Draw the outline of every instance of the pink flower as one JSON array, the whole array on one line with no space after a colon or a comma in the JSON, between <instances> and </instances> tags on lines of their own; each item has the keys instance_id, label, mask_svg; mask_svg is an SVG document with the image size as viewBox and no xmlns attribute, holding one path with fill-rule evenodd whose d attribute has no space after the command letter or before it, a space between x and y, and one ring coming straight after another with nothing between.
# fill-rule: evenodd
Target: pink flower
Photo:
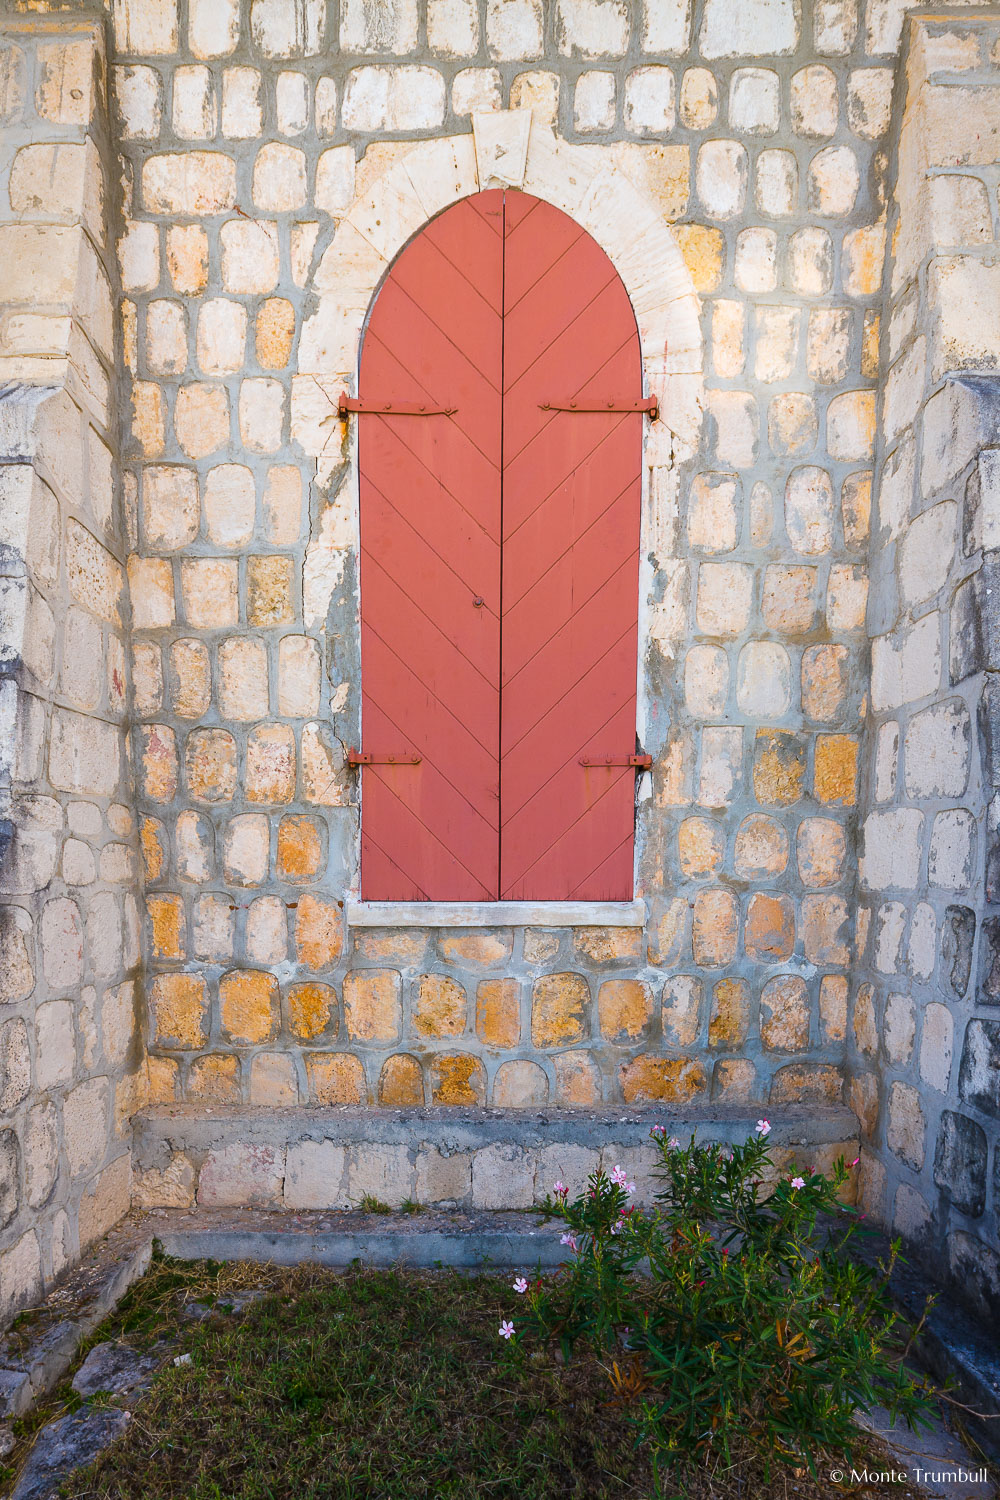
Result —
<instances>
[{"instance_id":1,"label":"pink flower","mask_svg":"<svg viewBox=\"0 0 1000 1500\"><path fill-rule=\"evenodd\" d=\"M634 1196L637 1190L635 1183L627 1183L623 1184L626 1194L630 1196Z\"/></svg>"},{"instance_id":2,"label":"pink flower","mask_svg":"<svg viewBox=\"0 0 1000 1500\"><path fill-rule=\"evenodd\" d=\"M802 1189L805 1185L805 1180L800 1176L791 1179L791 1183L790 1184L793 1189Z\"/></svg>"},{"instance_id":3,"label":"pink flower","mask_svg":"<svg viewBox=\"0 0 1000 1500\"><path fill-rule=\"evenodd\" d=\"M856 1157L850 1164L852 1168L858 1166L860 1159L860 1157Z\"/></svg>"},{"instance_id":4,"label":"pink flower","mask_svg":"<svg viewBox=\"0 0 1000 1500\"><path fill-rule=\"evenodd\" d=\"M522 1276L518 1276L513 1283L513 1288L517 1294L524 1294L528 1288L528 1281Z\"/></svg>"},{"instance_id":5,"label":"pink flower","mask_svg":"<svg viewBox=\"0 0 1000 1500\"><path fill-rule=\"evenodd\" d=\"M564 1233L560 1239L560 1244L567 1246L575 1253L577 1249L577 1242L573 1233Z\"/></svg>"},{"instance_id":6,"label":"pink flower","mask_svg":"<svg viewBox=\"0 0 1000 1500\"><path fill-rule=\"evenodd\" d=\"M756 1134L762 1137L766 1137L771 1132L771 1126L769 1121L765 1119L759 1119L756 1126Z\"/></svg>"},{"instance_id":7,"label":"pink flower","mask_svg":"<svg viewBox=\"0 0 1000 1500\"><path fill-rule=\"evenodd\" d=\"M676 1150L680 1148L680 1143L679 1139L675 1137L671 1137L668 1143L669 1149Z\"/></svg>"},{"instance_id":8,"label":"pink flower","mask_svg":"<svg viewBox=\"0 0 1000 1500\"><path fill-rule=\"evenodd\" d=\"M514 1335L514 1323L503 1319L498 1332L498 1336L506 1340L510 1340Z\"/></svg>"},{"instance_id":9,"label":"pink flower","mask_svg":"<svg viewBox=\"0 0 1000 1500\"><path fill-rule=\"evenodd\" d=\"M567 1190L562 1181L556 1181L553 1186L553 1191L556 1196L566 1196Z\"/></svg>"},{"instance_id":10,"label":"pink flower","mask_svg":"<svg viewBox=\"0 0 1000 1500\"><path fill-rule=\"evenodd\" d=\"M626 1186L627 1182L627 1174L621 1165L616 1165L610 1175L611 1182L618 1186Z\"/></svg>"},{"instance_id":11,"label":"pink flower","mask_svg":"<svg viewBox=\"0 0 1000 1500\"><path fill-rule=\"evenodd\" d=\"M655 1125L651 1131L651 1135L661 1138L665 1136L666 1130L663 1125Z\"/></svg>"}]
</instances>

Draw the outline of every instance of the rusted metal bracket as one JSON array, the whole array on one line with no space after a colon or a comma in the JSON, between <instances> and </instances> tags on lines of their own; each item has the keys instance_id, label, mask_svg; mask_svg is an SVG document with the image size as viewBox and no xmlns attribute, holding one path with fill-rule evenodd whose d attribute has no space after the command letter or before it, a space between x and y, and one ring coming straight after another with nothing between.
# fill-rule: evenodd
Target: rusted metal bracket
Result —
<instances>
[{"instance_id":1,"label":"rusted metal bracket","mask_svg":"<svg viewBox=\"0 0 1000 1500\"><path fill-rule=\"evenodd\" d=\"M454 407L447 408L420 404L397 402L374 403L351 397L345 392L341 392L338 400L337 415L342 420L346 420L349 414L404 415L420 416L437 414L452 415L458 410Z\"/></svg>"},{"instance_id":2,"label":"rusted metal bracket","mask_svg":"<svg viewBox=\"0 0 1000 1500\"><path fill-rule=\"evenodd\" d=\"M582 757L579 763L585 767L633 767L639 769L649 770L652 766L652 756L647 754L634 754L628 757L622 758L607 757L603 758Z\"/></svg>"},{"instance_id":3,"label":"rusted metal bracket","mask_svg":"<svg viewBox=\"0 0 1000 1500\"><path fill-rule=\"evenodd\" d=\"M540 409L567 412L582 412L647 413L653 421L658 420L659 414L658 398L654 396L630 402L621 403L610 400L603 404L593 405L576 402L565 404L550 402L540 403Z\"/></svg>"},{"instance_id":4,"label":"rusted metal bracket","mask_svg":"<svg viewBox=\"0 0 1000 1500\"><path fill-rule=\"evenodd\" d=\"M351 746L346 753L346 763L351 766L383 764L394 765L414 765L421 763L421 757L417 755L400 754L396 755L386 755L363 752Z\"/></svg>"}]
</instances>

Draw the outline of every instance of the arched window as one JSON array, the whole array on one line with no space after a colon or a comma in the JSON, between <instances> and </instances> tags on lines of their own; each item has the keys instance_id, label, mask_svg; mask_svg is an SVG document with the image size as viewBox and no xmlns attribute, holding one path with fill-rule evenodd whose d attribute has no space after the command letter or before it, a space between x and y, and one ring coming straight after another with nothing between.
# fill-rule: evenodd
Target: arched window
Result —
<instances>
[{"instance_id":1,"label":"arched window","mask_svg":"<svg viewBox=\"0 0 1000 1500\"><path fill-rule=\"evenodd\" d=\"M628 900L633 892L638 586L642 441L642 371L636 320L624 285L602 248L566 214L524 192L489 191L461 200L427 225L400 253L376 297L363 343L358 386L361 550L362 898L369 901Z\"/></svg>"}]
</instances>

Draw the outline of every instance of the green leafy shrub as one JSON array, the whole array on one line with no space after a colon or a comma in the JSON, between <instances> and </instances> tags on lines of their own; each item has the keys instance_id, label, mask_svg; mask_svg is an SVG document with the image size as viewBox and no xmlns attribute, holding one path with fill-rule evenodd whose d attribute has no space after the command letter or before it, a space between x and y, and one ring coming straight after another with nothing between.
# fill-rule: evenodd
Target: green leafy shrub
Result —
<instances>
[{"instance_id":1,"label":"green leafy shrub","mask_svg":"<svg viewBox=\"0 0 1000 1500\"><path fill-rule=\"evenodd\" d=\"M634 1186L621 1168L593 1173L584 1194L571 1203L561 1183L543 1206L547 1215L565 1220L569 1258L554 1277L513 1283L523 1300L500 1336L558 1343L567 1360L580 1340L605 1359L615 1401L637 1422L659 1476L691 1465L752 1459L814 1468L817 1455L847 1458L858 1436L854 1410L880 1403L916 1427L930 1404L899 1358L899 1322L886 1289L892 1265L867 1266L847 1254L860 1217L837 1196L849 1173L841 1158L832 1175L780 1176L771 1158L768 1121L760 1121L755 1136L731 1149L691 1142L685 1149L656 1128L662 1189L651 1212L633 1206Z\"/></svg>"}]
</instances>

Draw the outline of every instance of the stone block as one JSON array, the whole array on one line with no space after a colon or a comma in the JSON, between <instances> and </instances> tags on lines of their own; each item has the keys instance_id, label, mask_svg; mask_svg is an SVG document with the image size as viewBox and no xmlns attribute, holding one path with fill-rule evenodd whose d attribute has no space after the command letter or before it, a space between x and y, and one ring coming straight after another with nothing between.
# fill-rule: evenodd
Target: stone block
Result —
<instances>
[{"instance_id":1,"label":"stone block","mask_svg":"<svg viewBox=\"0 0 1000 1500\"><path fill-rule=\"evenodd\" d=\"M643 1055L619 1066L619 1080L625 1104L662 1103L684 1103L706 1092L707 1080L702 1063L693 1059L669 1059Z\"/></svg>"},{"instance_id":2,"label":"stone block","mask_svg":"<svg viewBox=\"0 0 1000 1500\"><path fill-rule=\"evenodd\" d=\"M956 699L942 704L937 704L913 716L909 721L904 739L904 764L907 795L913 799L937 797L961 797L965 790L969 773L971 746L971 723L965 704Z\"/></svg>"},{"instance_id":3,"label":"stone block","mask_svg":"<svg viewBox=\"0 0 1000 1500\"><path fill-rule=\"evenodd\" d=\"M974 1019L969 1021L966 1029L959 1074L959 1095L965 1103L995 1118L1000 1118L1000 1021Z\"/></svg>"},{"instance_id":4,"label":"stone block","mask_svg":"<svg viewBox=\"0 0 1000 1500\"><path fill-rule=\"evenodd\" d=\"M277 1208L281 1206L286 1153L283 1148L246 1143L231 1143L210 1150L199 1174L197 1198L200 1206L209 1208L248 1207Z\"/></svg>"},{"instance_id":5,"label":"stone block","mask_svg":"<svg viewBox=\"0 0 1000 1500\"><path fill-rule=\"evenodd\" d=\"M708 1035L709 1046L713 1048L735 1048L744 1045L749 1030L751 1007L749 986L744 980L726 978L719 981L713 986Z\"/></svg>"},{"instance_id":6,"label":"stone block","mask_svg":"<svg viewBox=\"0 0 1000 1500\"><path fill-rule=\"evenodd\" d=\"M157 1047L197 1049L205 1045L207 1038L208 993L205 981L200 975L180 973L157 974L153 979L150 994L154 1039Z\"/></svg>"},{"instance_id":7,"label":"stone block","mask_svg":"<svg viewBox=\"0 0 1000 1500\"><path fill-rule=\"evenodd\" d=\"M244 814L231 819L225 829L223 841L223 871L226 882L244 887L261 885L267 877L269 857L269 820L263 814Z\"/></svg>"},{"instance_id":8,"label":"stone block","mask_svg":"<svg viewBox=\"0 0 1000 1500\"><path fill-rule=\"evenodd\" d=\"M432 1103L441 1105L482 1106L486 1101L486 1073L481 1061L476 1057L468 1053L440 1054L433 1056L430 1070L431 1096Z\"/></svg>"},{"instance_id":9,"label":"stone block","mask_svg":"<svg viewBox=\"0 0 1000 1500\"><path fill-rule=\"evenodd\" d=\"M509 1060L501 1064L494 1078L492 1101L494 1108L536 1108L548 1102L549 1084L545 1071L536 1063L529 1060Z\"/></svg>"},{"instance_id":10,"label":"stone block","mask_svg":"<svg viewBox=\"0 0 1000 1500\"><path fill-rule=\"evenodd\" d=\"M919 1059L919 1074L924 1082L943 1093L948 1093L953 1055L954 1019L947 1006L935 1001L930 1003L924 1008Z\"/></svg>"},{"instance_id":11,"label":"stone block","mask_svg":"<svg viewBox=\"0 0 1000 1500\"><path fill-rule=\"evenodd\" d=\"M339 958L343 945L343 920L341 910L336 902L327 901L307 893L299 897L296 911L295 934L296 952L300 963L316 971L332 966Z\"/></svg>"},{"instance_id":12,"label":"stone block","mask_svg":"<svg viewBox=\"0 0 1000 1500\"><path fill-rule=\"evenodd\" d=\"M539 977L533 984L531 1026L532 1044L537 1047L563 1046L582 1040L587 1033L589 1016L590 996L589 987L583 975L569 973L558 973Z\"/></svg>"},{"instance_id":13,"label":"stone block","mask_svg":"<svg viewBox=\"0 0 1000 1500\"><path fill-rule=\"evenodd\" d=\"M918 1091L907 1083L895 1082L890 1086L888 1098L888 1122L886 1138L889 1149L907 1165L917 1172L921 1169L924 1161L926 1120Z\"/></svg>"},{"instance_id":14,"label":"stone block","mask_svg":"<svg viewBox=\"0 0 1000 1500\"><path fill-rule=\"evenodd\" d=\"M512 1143L499 1143L478 1149L472 1157L472 1204L475 1209L507 1209L530 1208L534 1201L534 1182L537 1165L536 1154Z\"/></svg>"},{"instance_id":15,"label":"stone block","mask_svg":"<svg viewBox=\"0 0 1000 1500\"><path fill-rule=\"evenodd\" d=\"M220 1022L229 1039L237 1045L259 1044L273 1039L278 1028L278 985L274 975L264 970L233 970L221 977L219 987Z\"/></svg>"},{"instance_id":16,"label":"stone block","mask_svg":"<svg viewBox=\"0 0 1000 1500\"><path fill-rule=\"evenodd\" d=\"M416 1001L413 1013L412 1023L415 1034L424 1037L440 1037L464 1034L467 1022L467 996L462 986L443 974L422 975L418 982Z\"/></svg>"},{"instance_id":17,"label":"stone block","mask_svg":"<svg viewBox=\"0 0 1000 1500\"><path fill-rule=\"evenodd\" d=\"M304 1055L310 1102L322 1105L347 1105L368 1104L369 1098L363 1065L359 1057L349 1053L317 1052Z\"/></svg>"},{"instance_id":18,"label":"stone block","mask_svg":"<svg viewBox=\"0 0 1000 1500\"><path fill-rule=\"evenodd\" d=\"M348 1033L352 1040L367 1042L392 1043L400 1039L402 1019L400 974L388 968L350 971L344 978L344 1007Z\"/></svg>"},{"instance_id":19,"label":"stone block","mask_svg":"<svg viewBox=\"0 0 1000 1500\"><path fill-rule=\"evenodd\" d=\"M419 1106L424 1104L424 1086L422 1069L417 1058L407 1054L396 1054L386 1060L380 1072L378 1090L379 1104L395 1107Z\"/></svg>"},{"instance_id":20,"label":"stone block","mask_svg":"<svg viewBox=\"0 0 1000 1500\"><path fill-rule=\"evenodd\" d=\"M294 1210L327 1209L343 1206L348 1197L345 1179L346 1163L346 1147L329 1140L305 1140L288 1146L284 1182L284 1207Z\"/></svg>"}]
</instances>

